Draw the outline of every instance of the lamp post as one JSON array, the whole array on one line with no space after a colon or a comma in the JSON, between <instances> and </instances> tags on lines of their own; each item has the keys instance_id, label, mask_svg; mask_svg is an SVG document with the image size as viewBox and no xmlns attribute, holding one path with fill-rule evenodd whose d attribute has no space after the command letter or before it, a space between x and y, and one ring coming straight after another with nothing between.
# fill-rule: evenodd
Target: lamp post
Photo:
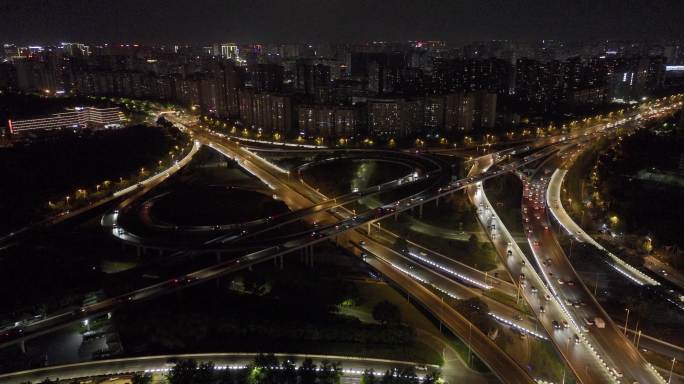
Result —
<instances>
[{"instance_id":1,"label":"lamp post","mask_svg":"<svg viewBox=\"0 0 684 384\"><path fill-rule=\"evenodd\" d=\"M626 336L628 321L630 310L629 308L625 308L625 309L627 313L626 320L625 319L624 333Z\"/></svg>"}]
</instances>

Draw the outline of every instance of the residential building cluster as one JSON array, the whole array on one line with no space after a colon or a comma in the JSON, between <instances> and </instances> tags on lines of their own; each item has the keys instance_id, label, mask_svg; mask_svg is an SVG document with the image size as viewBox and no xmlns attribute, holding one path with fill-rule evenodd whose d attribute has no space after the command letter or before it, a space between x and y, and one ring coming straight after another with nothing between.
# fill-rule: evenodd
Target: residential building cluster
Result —
<instances>
[{"instance_id":1,"label":"residential building cluster","mask_svg":"<svg viewBox=\"0 0 684 384\"><path fill-rule=\"evenodd\" d=\"M547 40L536 43L494 41L451 47L440 41L374 42L359 44L254 44L220 43L204 46L156 46L67 43L49 47L4 45L0 57L0 89L6 91L131 97L175 102L208 115L231 120L245 128L292 137L326 137L383 136L397 138L421 135L455 135L478 129L490 129L517 123L519 116L511 105L526 105L546 108L556 105L602 105L612 101L631 102L661 89L684 84L679 68L684 64L684 47L677 43L650 44L623 42L606 42L574 44Z\"/></svg>"}]
</instances>

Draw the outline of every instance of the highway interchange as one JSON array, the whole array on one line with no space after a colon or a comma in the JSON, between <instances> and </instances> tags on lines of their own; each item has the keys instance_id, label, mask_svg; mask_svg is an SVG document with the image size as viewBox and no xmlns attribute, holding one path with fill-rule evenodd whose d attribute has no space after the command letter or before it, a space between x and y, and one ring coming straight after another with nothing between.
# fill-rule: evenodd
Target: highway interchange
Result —
<instances>
[{"instance_id":1,"label":"highway interchange","mask_svg":"<svg viewBox=\"0 0 684 384\"><path fill-rule=\"evenodd\" d=\"M572 132L547 137L530 144L507 149L473 159L467 177L455 180L444 166L428 156L391 155L421 170L381 185L331 198L325 196L292 174L260 156L256 148L180 120L173 121L193 132L196 146L205 145L236 161L243 168L264 182L293 211L240 235L219 235L197 247L187 248L177 252L217 252L291 222L305 220L312 224L313 230L292 234L263 249L115 297L108 298L93 304L56 313L38 322L7 331L0 340L0 346L19 342L87 318L112 311L121 306L148 299L225 275L296 251L311 253L315 243L331 240L364 258L369 265L418 302L449 329L471 345L472 349L504 383L528 383L536 380L515 356L511 356L446 302L444 296L455 298L473 297L492 288L510 296L523 296L534 316L521 316L520 310L481 295L497 320L512 323L519 332L553 342L575 377L582 383L663 383L667 381L643 357L612 321L583 284L559 245L551 224L552 218L586 242L596 245L564 212L557 196L562 177L561 166L565 155L577 150L587 141L599 136L612 134L616 128L658 117L681 106L681 96L653 103L651 109L640 108L611 119L605 119ZM478 271L433 252L425 252L413 245L407 252L397 251L372 232L383 232L376 223L404 211L418 209L429 202L437 204L441 198L464 189L478 213L478 219L510 274L511 280L498 282ZM483 181L512 171L524 179L525 187L521 218L533 254L525 255L499 218L484 192ZM405 191L408 195L378 208L357 213L344 207L360 198L391 191ZM613 255L617 270L639 284L658 285L657 281ZM115 236L134 243L144 240L111 223L116 222L116 211L106 220ZM124 209L142 194L123 201L118 209ZM535 166L529 177L518 170ZM331 151L308 147L305 151Z\"/></svg>"}]
</instances>

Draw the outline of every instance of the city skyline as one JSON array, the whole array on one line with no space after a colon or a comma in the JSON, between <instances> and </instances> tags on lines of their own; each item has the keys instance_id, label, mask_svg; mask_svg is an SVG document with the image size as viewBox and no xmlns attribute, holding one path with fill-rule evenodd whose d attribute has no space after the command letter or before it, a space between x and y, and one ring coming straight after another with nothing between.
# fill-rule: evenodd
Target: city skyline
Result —
<instances>
[{"instance_id":1,"label":"city skyline","mask_svg":"<svg viewBox=\"0 0 684 384\"><path fill-rule=\"evenodd\" d=\"M548 384L684 384L684 203L684 0L539 1L465 0L324 1L220 0L172 1L6 0L0 4L0 308L0 382L4 384Z\"/></svg>"}]
</instances>

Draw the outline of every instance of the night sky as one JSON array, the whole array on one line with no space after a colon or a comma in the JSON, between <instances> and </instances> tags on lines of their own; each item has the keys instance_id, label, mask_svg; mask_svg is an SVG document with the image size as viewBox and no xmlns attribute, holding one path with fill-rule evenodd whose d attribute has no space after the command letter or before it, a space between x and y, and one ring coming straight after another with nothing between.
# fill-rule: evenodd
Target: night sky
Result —
<instances>
[{"instance_id":1,"label":"night sky","mask_svg":"<svg viewBox=\"0 0 684 384\"><path fill-rule=\"evenodd\" d=\"M12 41L18 43L56 43L62 41L86 41L158 43L178 42L197 43L218 41L265 42L391 40L431 39L455 42L492 39L533 40L544 39L676 39L684 37L684 0L413 0L144 0L0 0L0 41Z\"/></svg>"}]
</instances>

